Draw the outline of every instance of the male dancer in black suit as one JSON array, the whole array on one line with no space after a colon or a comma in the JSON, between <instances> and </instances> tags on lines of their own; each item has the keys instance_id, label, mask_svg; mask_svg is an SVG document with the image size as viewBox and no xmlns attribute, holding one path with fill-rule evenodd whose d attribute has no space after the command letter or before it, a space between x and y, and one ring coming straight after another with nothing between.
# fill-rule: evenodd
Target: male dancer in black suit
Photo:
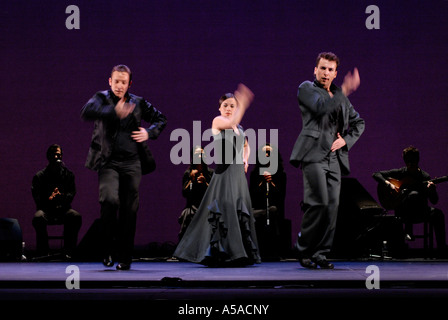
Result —
<instances>
[{"instance_id":1,"label":"male dancer in black suit","mask_svg":"<svg viewBox=\"0 0 448 320\"><path fill-rule=\"evenodd\" d=\"M348 156L348 151L360 137L365 127L364 121L355 110L347 97L359 87L360 81L359 74L356 68L353 73L349 72L345 77L341 89L332 83L336 77L340 59L333 53L329 52L323 52L318 55L314 70L315 82L305 81L298 87L298 100L302 118L302 129L294 146L290 158L290 163L296 167L301 167L303 173L304 193L303 208L305 212L303 218L296 246L299 252L299 261L303 267L312 269L319 267L332 270L335 266L327 260L326 255L330 250L333 242L340 196L341 175L348 175L350 171Z\"/></svg>"},{"instance_id":2,"label":"male dancer in black suit","mask_svg":"<svg viewBox=\"0 0 448 320\"><path fill-rule=\"evenodd\" d=\"M103 265L110 267L114 265L114 258L118 260L117 270L128 270L131 265L136 227L136 216L139 205L139 187L142 175L152 172L155 168L155 163L146 141L157 138L166 125L166 117L152 105L144 99L128 92L132 82L132 73L126 65L118 65L113 68L109 80L110 90L98 92L88 101L81 111L81 115L84 120L90 120L95 122L91 143L85 166L98 172L99 180L99 199L101 207L101 223L104 251ZM151 124L150 128L144 128L140 125L142 120Z\"/></svg>"}]
</instances>

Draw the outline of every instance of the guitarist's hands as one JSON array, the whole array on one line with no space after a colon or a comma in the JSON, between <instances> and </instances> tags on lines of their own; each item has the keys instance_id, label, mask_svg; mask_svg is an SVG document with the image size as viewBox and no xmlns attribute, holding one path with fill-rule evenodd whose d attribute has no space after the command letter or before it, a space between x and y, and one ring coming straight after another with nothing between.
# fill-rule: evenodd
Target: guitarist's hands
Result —
<instances>
[{"instance_id":1,"label":"guitarist's hands","mask_svg":"<svg viewBox=\"0 0 448 320\"><path fill-rule=\"evenodd\" d=\"M387 180L385 181L386 185L388 185L393 191L397 191L398 193L398 188L393 184L389 181Z\"/></svg>"}]
</instances>

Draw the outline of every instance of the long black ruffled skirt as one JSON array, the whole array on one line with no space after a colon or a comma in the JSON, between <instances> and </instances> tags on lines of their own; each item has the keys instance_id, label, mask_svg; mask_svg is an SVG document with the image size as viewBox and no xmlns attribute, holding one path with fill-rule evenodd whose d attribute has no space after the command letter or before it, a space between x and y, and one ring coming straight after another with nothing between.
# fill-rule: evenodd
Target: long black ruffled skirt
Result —
<instances>
[{"instance_id":1,"label":"long black ruffled skirt","mask_svg":"<svg viewBox=\"0 0 448 320\"><path fill-rule=\"evenodd\" d=\"M175 251L174 256L180 259L209 266L243 266L261 262L255 231L255 221L251 209L251 200L243 165L233 164L226 167L224 171L214 174L208 188L198 209Z\"/></svg>"}]
</instances>

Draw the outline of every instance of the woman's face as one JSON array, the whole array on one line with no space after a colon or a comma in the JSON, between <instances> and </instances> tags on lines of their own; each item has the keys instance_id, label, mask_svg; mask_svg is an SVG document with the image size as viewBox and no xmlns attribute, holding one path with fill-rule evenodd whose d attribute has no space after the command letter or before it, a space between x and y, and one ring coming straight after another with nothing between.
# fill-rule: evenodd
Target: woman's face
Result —
<instances>
[{"instance_id":1,"label":"woman's face","mask_svg":"<svg viewBox=\"0 0 448 320\"><path fill-rule=\"evenodd\" d=\"M222 102L219 108L219 110L222 116L229 118L232 117L233 113L235 110L237 104L235 99L233 98L228 98Z\"/></svg>"}]
</instances>

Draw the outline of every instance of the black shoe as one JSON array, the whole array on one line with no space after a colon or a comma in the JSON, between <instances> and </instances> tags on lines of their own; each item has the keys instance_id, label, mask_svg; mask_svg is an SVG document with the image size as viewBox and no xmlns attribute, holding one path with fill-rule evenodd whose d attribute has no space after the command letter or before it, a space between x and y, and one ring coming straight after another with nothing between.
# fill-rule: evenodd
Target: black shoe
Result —
<instances>
[{"instance_id":1,"label":"black shoe","mask_svg":"<svg viewBox=\"0 0 448 320\"><path fill-rule=\"evenodd\" d=\"M107 267L111 267L115 264L114 263L113 259L111 255L108 255L107 257L103 259L103 265Z\"/></svg>"},{"instance_id":2,"label":"black shoe","mask_svg":"<svg viewBox=\"0 0 448 320\"><path fill-rule=\"evenodd\" d=\"M326 260L319 260L315 262L321 269L334 269L334 265Z\"/></svg>"},{"instance_id":3,"label":"black shoe","mask_svg":"<svg viewBox=\"0 0 448 320\"><path fill-rule=\"evenodd\" d=\"M317 268L317 264L310 259L308 258L301 258L300 260L299 258L300 265L305 268L311 269L315 269Z\"/></svg>"},{"instance_id":4,"label":"black shoe","mask_svg":"<svg viewBox=\"0 0 448 320\"><path fill-rule=\"evenodd\" d=\"M129 270L131 266L131 264L129 263L118 263L118 265L116 267L117 270Z\"/></svg>"}]
</instances>

